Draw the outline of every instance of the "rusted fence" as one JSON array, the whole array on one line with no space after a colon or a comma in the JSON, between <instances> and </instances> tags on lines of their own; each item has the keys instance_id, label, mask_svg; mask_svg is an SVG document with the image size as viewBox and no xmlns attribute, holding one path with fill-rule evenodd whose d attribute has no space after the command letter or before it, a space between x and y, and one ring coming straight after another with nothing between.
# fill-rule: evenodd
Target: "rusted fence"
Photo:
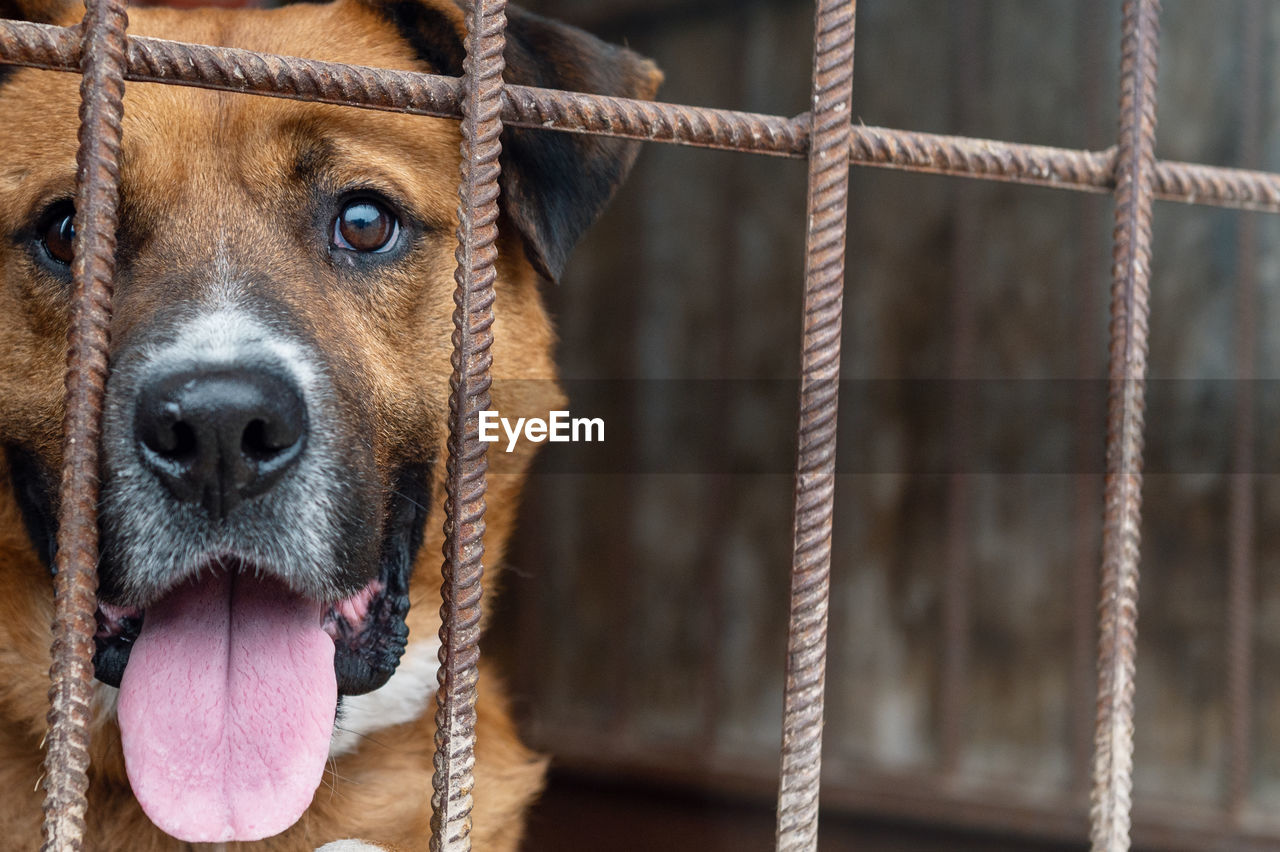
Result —
<instances>
[{"instance_id":1,"label":"rusted fence","mask_svg":"<svg viewBox=\"0 0 1280 852\"><path fill-rule=\"evenodd\" d=\"M85 823L97 546L97 451L110 323L122 100L124 81L145 81L462 119L463 152L442 597L442 645L433 804L433 850L469 849L487 445L478 441L476 413L488 406L500 135L503 124L809 159L809 201L789 637L776 844L780 850L816 848L844 264L849 165L856 164L1116 194L1105 505L1091 819L1094 850L1128 849L1134 719L1133 702L1152 204L1155 198L1280 213L1280 174L1157 161L1154 154L1159 0L1124 1L1119 130L1116 146L1100 151L1063 149L860 126L851 122L856 0L818 0L814 44L813 100L809 111L792 118L648 102L503 84L504 0L479 0L467 8L466 73L462 78L383 70L127 36L123 0L90 0L80 28L0 20L0 62L83 74L73 298L57 565L50 726L47 747L45 849L79 849ZM1248 620L1233 619L1232 708L1242 719L1233 730L1231 804L1238 807L1248 770ZM1232 601L1248 609L1250 574L1247 526L1232 560ZM966 660L960 651L945 663L949 682L962 680ZM1245 364L1255 343L1253 332L1241 336L1238 357ZM945 618L962 633L967 613L961 604ZM1251 435L1241 434L1236 445L1247 454ZM1246 287L1240 312L1247 317L1251 289ZM963 564L957 564L954 583L963 586ZM1252 515L1242 504L1232 517Z\"/></svg>"}]
</instances>

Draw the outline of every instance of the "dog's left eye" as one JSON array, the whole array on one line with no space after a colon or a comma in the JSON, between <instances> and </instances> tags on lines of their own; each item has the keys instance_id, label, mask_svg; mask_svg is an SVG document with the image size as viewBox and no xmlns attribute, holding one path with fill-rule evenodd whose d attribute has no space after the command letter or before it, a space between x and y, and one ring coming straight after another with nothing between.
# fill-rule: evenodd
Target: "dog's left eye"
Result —
<instances>
[{"instance_id":1,"label":"dog's left eye","mask_svg":"<svg viewBox=\"0 0 1280 852\"><path fill-rule=\"evenodd\" d=\"M395 246L400 230L399 220L383 204L371 199L356 199L346 203L339 212L332 226L331 243L335 248L366 253L386 252Z\"/></svg>"},{"instance_id":2,"label":"dog's left eye","mask_svg":"<svg viewBox=\"0 0 1280 852\"><path fill-rule=\"evenodd\" d=\"M55 205L43 216L38 230L43 249L50 259L59 264L70 265L73 258L73 245L75 233L74 222L74 208L69 200Z\"/></svg>"}]
</instances>

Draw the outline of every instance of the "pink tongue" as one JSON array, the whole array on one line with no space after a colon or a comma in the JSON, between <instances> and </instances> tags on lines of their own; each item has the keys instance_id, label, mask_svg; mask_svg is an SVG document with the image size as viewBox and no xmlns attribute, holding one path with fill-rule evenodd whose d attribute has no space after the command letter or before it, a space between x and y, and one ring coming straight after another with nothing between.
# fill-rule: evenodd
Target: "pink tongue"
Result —
<instances>
[{"instance_id":1,"label":"pink tongue","mask_svg":"<svg viewBox=\"0 0 1280 852\"><path fill-rule=\"evenodd\" d=\"M337 702L333 640L321 629L321 606L294 595L274 582L221 572L215 577L183 586L146 610L142 631L133 647L122 679L118 708L126 768L135 795L149 818L170 836L189 842L251 841L277 834L296 822L309 805L320 782L327 757Z\"/></svg>"}]
</instances>

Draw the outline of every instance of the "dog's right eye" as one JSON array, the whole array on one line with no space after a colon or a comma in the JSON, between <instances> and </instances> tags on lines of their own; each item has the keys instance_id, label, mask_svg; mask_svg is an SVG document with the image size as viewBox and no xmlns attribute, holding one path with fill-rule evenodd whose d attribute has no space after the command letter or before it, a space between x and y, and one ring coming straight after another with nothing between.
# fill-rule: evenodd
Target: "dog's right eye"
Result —
<instances>
[{"instance_id":1,"label":"dog's right eye","mask_svg":"<svg viewBox=\"0 0 1280 852\"><path fill-rule=\"evenodd\" d=\"M64 201L53 206L44 216L38 229L43 249L49 259L56 263L69 266L73 258L73 246L75 234L74 221L74 207L70 201Z\"/></svg>"},{"instance_id":2,"label":"dog's right eye","mask_svg":"<svg viewBox=\"0 0 1280 852\"><path fill-rule=\"evenodd\" d=\"M400 231L398 219L382 204L375 200L362 198L349 201L343 206L334 222L331 237L332 245L337 248L364 253L378 253L390 251L394 246Z\"/></svg>"}]
</instances>

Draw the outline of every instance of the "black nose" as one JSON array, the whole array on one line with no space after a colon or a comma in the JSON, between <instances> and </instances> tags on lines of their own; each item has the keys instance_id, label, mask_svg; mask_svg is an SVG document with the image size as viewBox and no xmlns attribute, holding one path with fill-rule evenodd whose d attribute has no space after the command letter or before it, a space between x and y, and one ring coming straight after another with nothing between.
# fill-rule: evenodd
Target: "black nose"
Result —
<instances>
[{"instance_id":1,"label":"black nose","mask_svg":"<svg viewBox=\"0 0 1280 852\"><path fill-rule=\"evenodd\" d=\"M147 382L139 393L135 418L135 433L143 462L152 469L179 500L200 505L213 517L223 518L244 500L268 491L300 456L305 442L307 426L306 407L295 384L262 369L228 368L223 370L177 372Z\"/></svg>"}]
</instances>

